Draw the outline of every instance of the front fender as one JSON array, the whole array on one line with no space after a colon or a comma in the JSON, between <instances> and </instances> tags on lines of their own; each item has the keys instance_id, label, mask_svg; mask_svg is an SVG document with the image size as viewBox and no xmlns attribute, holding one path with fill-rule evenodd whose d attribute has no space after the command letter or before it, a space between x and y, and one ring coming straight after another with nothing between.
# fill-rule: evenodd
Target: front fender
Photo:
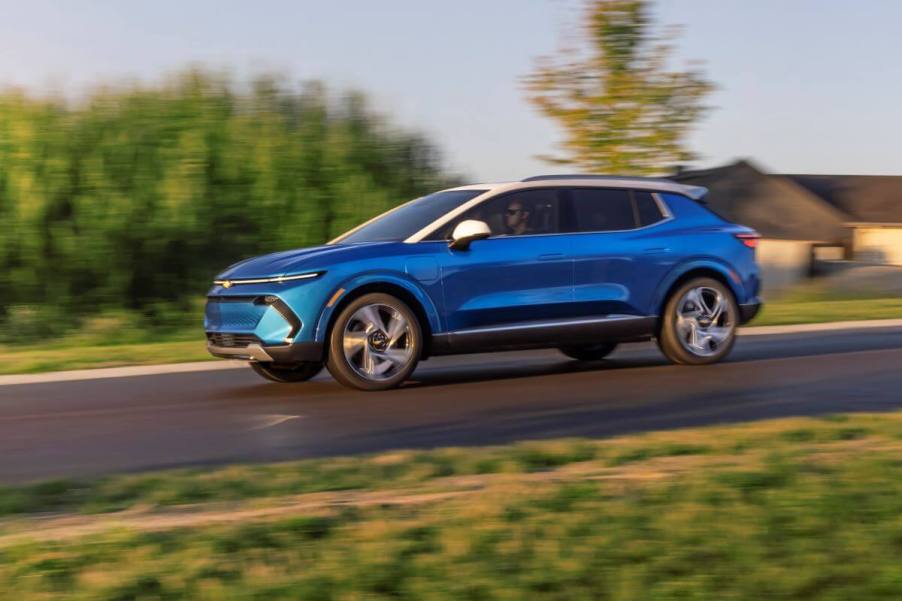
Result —
<instances>
[{"instance_id":1,"label":"front fender","mask_svg":"<svg viewBox=\"0 0 902 601\"><path fill-rule=\"evenodd\" d=\"M415 298L422 308L432 332L442 332L439 313L430 295L415 281L404 274L396 272L372 272L352 277L335 286L327 298L332 299L340 290L344 290L331 306L325 306L320 314L315 331L315 341L324 343L329 324L336 309L341 304L340 300L362 287L375 284L396 286L404 290Z\"/></svg>"},{"instance_id":2,"label":"front fender","mask_svg":"<svg viewBox=\"0 0 902 601\"><path fill-rule=\"evenodd\" d=\"M667 295L675 282L692 271L701 270L713 271L721 275L728 284L739 304L746 302L746 293L742 285L739 274L725 262L713 257L707 257L688 260L673 267L664 278L656 294L654 305L659 314L663 313L663 308L667 299Z\"/></svg>"}]
</instances>

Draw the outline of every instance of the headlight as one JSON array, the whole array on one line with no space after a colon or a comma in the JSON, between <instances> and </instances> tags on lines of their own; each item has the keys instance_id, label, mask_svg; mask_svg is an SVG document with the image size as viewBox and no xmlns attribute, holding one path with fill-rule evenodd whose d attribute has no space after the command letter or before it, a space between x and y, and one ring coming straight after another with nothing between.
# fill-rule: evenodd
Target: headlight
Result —
<instances>
[{"instance_id":1,"label":"headlight","mask_svg":"<svg viewBox=\"0 0 902 601\"><path fill-rule=\"evenodd\" d=\"M241 278L214 280L214 284L220 285L225 288L229 288L236 285L272 283L279 283L316 278L326 272L320 271L300 274L284 275L262 278Z\"/></svg>"}]
</instances>

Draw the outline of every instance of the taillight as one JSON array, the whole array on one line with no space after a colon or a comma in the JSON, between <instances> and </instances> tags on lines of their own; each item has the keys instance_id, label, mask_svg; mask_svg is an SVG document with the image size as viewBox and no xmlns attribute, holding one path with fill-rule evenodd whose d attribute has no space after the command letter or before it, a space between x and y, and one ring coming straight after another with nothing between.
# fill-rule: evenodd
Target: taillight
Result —
<instances>
[{"instance_id":1,"label":"taillight","mask_svg":"<svg viewBox=\"0 0 902 601\"><path fill-rule=\"evenodd\" d=\"M757 247L761 236L756 232L749 233L738 233L734 236L743 244L748 247L753 249Z\"/></svg>"}]
</instances>

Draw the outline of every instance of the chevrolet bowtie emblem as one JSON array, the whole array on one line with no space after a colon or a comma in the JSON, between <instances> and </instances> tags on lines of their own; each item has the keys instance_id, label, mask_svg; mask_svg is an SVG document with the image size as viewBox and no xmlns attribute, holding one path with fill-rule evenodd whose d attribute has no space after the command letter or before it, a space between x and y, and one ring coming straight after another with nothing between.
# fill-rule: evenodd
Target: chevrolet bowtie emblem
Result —
<instances>
[{"instance_id":1,"label":"chevrolet bowtie emblem","mask_svg":"<svg viewBox=\"0 0 902 601\"><path fill-rule=\"evenodd\" d=\"M232 281L228 280L225 280L222 285L223 285L223 287L228 289L229 288L233 285Z\"/></svg>"}]
</instances>

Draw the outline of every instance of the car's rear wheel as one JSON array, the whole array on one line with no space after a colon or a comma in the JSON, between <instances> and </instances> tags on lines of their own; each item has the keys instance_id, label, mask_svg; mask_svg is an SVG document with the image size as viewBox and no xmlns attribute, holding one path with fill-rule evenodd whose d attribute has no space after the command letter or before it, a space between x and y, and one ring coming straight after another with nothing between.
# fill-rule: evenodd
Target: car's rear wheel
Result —
<instances>
[{"instance_id":1,"label":"car's rear wheel","mask_svg":"<svg viewBox=\"0 0 902 601\"><path fill-rule=\"evenodd\" d=\"M274 382L285 383L306 381L312 378L322 370L323 366L323 362L306 362L294 365L280 365L268 363L251 362L250 366L257 374L266 379Z\"/></svg>"},{"instance_id":2,"label":"car's rear wheel","mask_svg":"<svg viewBox=\"0 0 902 601\"><path fill-rule=\"evenodd\" d=\"M710 364L721 360L730 352L735 342L738 319L738 308L731 291L719 281L709 278L695 278L680 286L669 298L665 308L658 344L667 358L676 363L693 365Z\"/></svg>"},{"instance_id":3,"label":"car's rear wheel","mask_svg":"<svg viewBox=\"0 0 902 601\"><path fill-rule=\"evenodd\" d=\"M398 386L412 374L419 360L423 344L422 333L416 316L406 303L391 295L382 293L371 293L354 300L341 311L331 330L327 367L335 379L346 385L364 390L384 390Z\"/></svg>"},{"instance_id":4,"label":"car's rear wheel","mask_svg":"<svg viewBox=\"0 0 902 601\"><path fill-rule=\"evenodd\" d=\"M567 356L582 361L594 361L603 359L616 349L618 343L602 343L590 345L570 345L558 347L560 351Z\"/></svg>"}]
</instances>

